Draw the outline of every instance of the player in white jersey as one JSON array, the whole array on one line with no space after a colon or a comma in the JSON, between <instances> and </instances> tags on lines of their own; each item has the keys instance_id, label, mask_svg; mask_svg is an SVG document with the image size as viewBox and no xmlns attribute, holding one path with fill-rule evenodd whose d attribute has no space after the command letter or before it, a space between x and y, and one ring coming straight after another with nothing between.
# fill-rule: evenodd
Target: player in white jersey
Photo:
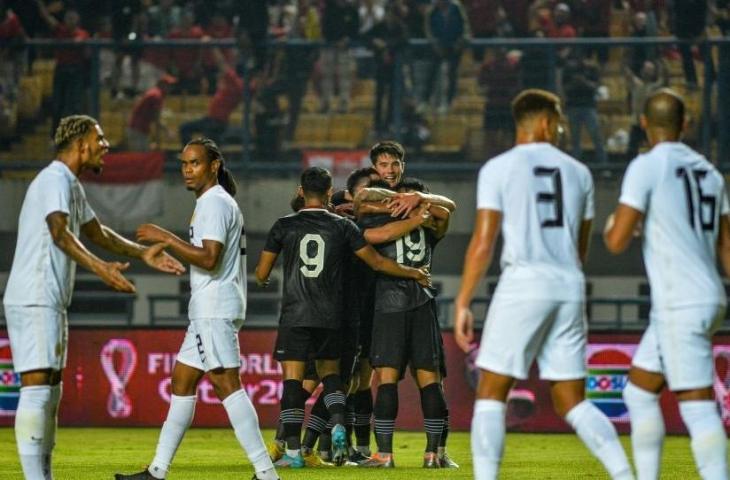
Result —
<instances>
[{"instance_id":1,"label":"player in white jersey","mask_svg":"<svg viewBox=\"0 0 730 480\"><path fill-rule=\"evenodd\" d=\"M691 436L691 447L698 470L703 479L727 479L727 439L713 396L714 365L711 337L721 324L726 303L726 295L716 267L716 251L726 273L730 273L730 214L723 176L702 156L680 142L684 121L684 101L670 89L663 89L648 97L641 122L652 149L632 161L625 174L618 207L607 223L604 239L608 250L618 255L628 247L635 232L643 224L643 254L651 288L652 306L649 325L634 356L623 396L631 418L634 460L640 480L658 479L664 433L664 423L659 404L660 391L666 386L677 396L681 416Z\"/></svg>"},{"instance_id":2,"label":"player in white jersey","mask_svg":"<svg viewBox=\"0 0 730 480\"><path fill-rule=\"evenodd\" d=\"M467 352L473 339L473 316L469 308L476 287L489 266L500 230L505 235L501 263L502 273L485 322L477 365L481 369L471 433L475 479L482 480L497 478L504 445L506 400L515 379L527 379L532 360L537 359L541 377L550 381L554 409L572 426L589 449L603 464L613 479L632 479L633 475L613 425L585 396L587 326L584 315L585 287L581 264L585 261L594 211L592 178L587 168L552 145L558 141L561 117L560 100L554 94L541 90L525 90L516 97L512 105L517 130L515 147L485 164L479 172L476 223L466 255L460 291L456 301L455 338L460 347Z\"/></svg>"},{"instance_id":3,"label":"player in white jersey","mask_svg":"<svg viewBox=\"0 0 730 480\"><path fill-rule=\"evenodd\" d=\"M115 480L165 479L182 438L193 421L198 383L206 373L226 411L238 441L245 450L255 469L254 480L277 480L278 476L266 450L259 428L257 413L241 385L239 371L241 365L238 332L245 318L246 302L246 245L243 216L234 198L236 185L218 147L211 139L194 139L186 145L180 157L185 186L196 194L196 205L190 225L190 243L158 226L150 224L141 225L137 231L138 240L145 242L161 242L182 259L191 264L191 295L188 311L190 323L172 373L172 394L167 419L163 425L154 458L148 469L132 475L116 474Z\"/></svg>"},{"instance_id":4,"label":"player in white jersey","mask_svg":"<svg viewBox=\"0 0 730 480\"><path fill-rule=\"evenodd\" d=\"M134 292L134 286L122 275L129 263L106 262L90 252L79 239L80 232L93 243L111 252L141 259L150 266L162 271L179 274L184 272L183 266L163 251L164 245L158 244L148 248L126 239L99 222L86 200L78 175L85 170L99 171L103 165L102 157L108 150L109 145L97 121L89 116L73 115L62 119L54 135L57 158L37 175L26 192L19 219L17 243L13 263L3 299L14 365L21 378L21 387L15 422L16 441L24 475L29 480L52 479L52 453L55 443L58 409L62 391L62 375L66 362L68 330L66 310L71 301L77 263L94 273L115 290L123 292Z\"/></svg>"}]
</instances>

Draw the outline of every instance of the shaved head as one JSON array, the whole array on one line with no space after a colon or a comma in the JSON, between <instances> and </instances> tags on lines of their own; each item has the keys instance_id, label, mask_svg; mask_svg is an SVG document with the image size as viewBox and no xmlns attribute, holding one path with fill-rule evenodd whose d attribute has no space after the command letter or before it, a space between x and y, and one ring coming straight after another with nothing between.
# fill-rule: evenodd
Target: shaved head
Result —
<instances>
[{"instance_id":1,"label":"shaved head","mask_svg":"<svg viewBox=\"0 0 730 480\"><path fill-rule=\"evenodd\" d=\"M647 100L644 109L644 115L646 118L648 128L662 129L677 134L681 132L683 127L685 114L685 106L683 98L674 90L667 88L662 88L651 95Z\"/></svg>"}]
</instances>

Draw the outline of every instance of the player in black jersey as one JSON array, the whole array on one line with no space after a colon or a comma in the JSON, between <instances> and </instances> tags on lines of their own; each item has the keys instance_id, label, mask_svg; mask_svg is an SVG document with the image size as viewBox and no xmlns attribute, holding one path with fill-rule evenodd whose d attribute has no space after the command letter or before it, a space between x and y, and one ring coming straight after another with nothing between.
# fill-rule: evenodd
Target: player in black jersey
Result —
<instances>
[{"instance_id":1,"label":"player in black jersey","mask_svg":"<svg viewBox=\"0 0 730 480\"><path fill-rule=\"evenodd\" d=\"M304 414L304 399L302 388L306 360L312 358L317 361L317 372L324 386L323 396L333 424L332 435L334 450L333 460L340 465L344 462L346 453L346 436L344 426L345 397L340 372L340 333L342 325L342 272L347 253L353 252L373 269L389 275L412 279L422 285L430 286L430 278L426 270L402 266L380 255L368 244L352 221L336 216L325 209L332 193L332 177L326 169L311 167L304 171L301 177L301 193L305 200L305 207L297 213L279 219L272 228L256 269L256 278L260 285L266 283L279 253L283 251L284 263L284 293L274 357L282 363L284 382L280 417L286 432L287 452L277 463L281 466L300 467L304 465L300 450L300 437Z\"/></svg>"}]
</instances>

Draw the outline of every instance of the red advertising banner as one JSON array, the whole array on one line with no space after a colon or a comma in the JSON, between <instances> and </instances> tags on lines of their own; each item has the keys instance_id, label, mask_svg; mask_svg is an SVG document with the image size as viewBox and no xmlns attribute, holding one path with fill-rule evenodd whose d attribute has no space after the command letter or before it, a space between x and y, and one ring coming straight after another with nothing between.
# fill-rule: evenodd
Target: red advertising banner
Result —
<instances>
[{"instance_id":1,"label":"red advertising banner","mask_svg":"<svg viewBox=\"0 0 730 480\"><path fill-rule=\"evenodd\" d=\"M352 171L359 168L371 166L368 150L336 150L332 151L322 150L307 150L303 152L303 168L315 166L325 168L331 172L336 187L344 187L346 183L347 178Z\"/></svg>"},{"instance_id":2,"label":"red advertising banner","mask_svg":"<svg viewBox=\"0 0 730 480\"><path fill-rule=\"evenodd\" d=\"M170 378L176 355L184 335L184 330L158 329L72 329L70 333L67 366L64 375L64 391L60 414L60 424L70 426L160 426L166 416L170 397ZM621 397L631 359L639 339L638 335L600 335L591 335L588 351L589 374L586 387L587 397L609 416L620 431L628 432L628 416ZM282 387L281 370L271 354L275 338L275 330L245 330L240 333L242 382L258 412L262 426L271 428L276 424ZM534 366L528 380L518 382L509 397L508 426L512 431L533 432L564 432L570 429L552 410L548 383L540 380ZM451 425L454 430L469 430L478 369L474 366L476 351L465 356L456 345L451 333L444 333L448 374L445 382ZM20 388L19 377L13 370L11 353L6 332L0 329L0 426L12 425ZM715 392L725 425L730 427L730 336L716 337L714 350L716 369ZM205 380L200 384L194 426L228 426L226 415L209 382ZM418 391L409 377L400 386L399 428L417 430L423 429ZM665 392L661 400L668 433L681 433L685 431L673 396Z\"/></svg>"}]
</instances>

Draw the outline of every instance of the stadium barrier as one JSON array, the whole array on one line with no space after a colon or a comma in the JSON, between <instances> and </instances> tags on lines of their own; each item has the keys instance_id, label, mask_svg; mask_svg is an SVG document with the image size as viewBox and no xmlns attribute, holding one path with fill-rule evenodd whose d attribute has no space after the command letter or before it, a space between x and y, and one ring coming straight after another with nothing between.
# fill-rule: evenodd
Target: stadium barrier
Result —
<instances>
[{"instance_id":1,"label":"stadium barrier","mask_svg":"<svg viewBox=\"0 0 730 480\"><path fill-rule=\"evenodd\" d=\"M169 404L171 374L177 352L184 336L183 329L125 329L75 328L70 331L67 367L64 372L64 394L60 411L60 424L64 426L160 426L164 420ZM628 431L628 416L620 394L626 383L630 360L641 337L637 334L600 334L590 335L587 358L588 374L586 389L587 397L609 416L620 431ZM276 333L273 329L243 330L239 336L242 355L241 379L256 408L263 427L273 427L277 422L282 385L281 371L272 354ZM534 365L528 379L517 383L509 398L507 419L510 430L525 432L568 432L570 427L551 410L549 383L540 380ZM465 355L456 345L452 333L444 333L448 374L444 382L449 405L451 426L455 430L469 430L478 371L475 365L476 349ZM12 426L20 388L19 376L14 370L6 331L0 329L0 426ZM714 350L716 369L714 389L725 426L730 428L730 335L716 337ZM194 426L221 427L228 426L228 420L208 381L204 379L199 388ZM685 433L674 397L665 393L661 399L668 433ZM420 410L402 408L397 422L400 429L419 430L423 427ZM401 404L419 405L418 392L411 379L407 378L400 386Z\"/></svg>"}]
</instances>

